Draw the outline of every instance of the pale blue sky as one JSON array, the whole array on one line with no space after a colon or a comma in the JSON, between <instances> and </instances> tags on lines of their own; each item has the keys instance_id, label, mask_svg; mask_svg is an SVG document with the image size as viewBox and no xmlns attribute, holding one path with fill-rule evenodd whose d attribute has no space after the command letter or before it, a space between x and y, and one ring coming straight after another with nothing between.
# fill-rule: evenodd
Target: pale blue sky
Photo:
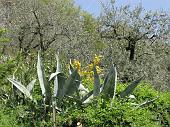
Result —
<instances>
[{"instance_id":1,"label":"pale blue sky","mask_svg":"<svg viewBox=\"0 0 170 127\"><path fill-rule=\"evenodd\" d=\"M116 5L119 6L129 4L133 7L138 4L141 3L144 9L147 10L165 10L169 12L170 14L170 0L116 0ZM76 5L80 6L83 10L87 11L96 16L98 16L100 13L101 9L100 2L106 3L110 0L75 0Z\"/></svg>"}]
</instances>

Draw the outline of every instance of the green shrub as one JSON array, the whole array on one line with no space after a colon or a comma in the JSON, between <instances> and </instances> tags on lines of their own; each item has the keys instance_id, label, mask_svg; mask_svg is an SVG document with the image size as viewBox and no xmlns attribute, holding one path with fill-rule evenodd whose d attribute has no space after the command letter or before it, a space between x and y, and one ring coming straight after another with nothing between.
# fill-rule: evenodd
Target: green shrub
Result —
<instances>
[{"instance_id":1,"label":"green shrub","mask_svg":"<svg viewBox=\"0 0 170 127\"><path fill-rule=\"evenodd\" d=\"M14 61L12 60L8 60L5 62L0 64L0 78L1 82L0 80L0 86L4 85L9 83L7 79L8 76L11 75L11 74L15 67Z\"/></svg>"},{"instance_id":2,"label":"green shrub","mask_svg":"<svg viewBox=\"0 0 170 127\"><path fill-rule=\"evenodd\" d=\"M132 127L142 127L140 126L149 127L168 127L170 124L170 99L169 101L170 96L170 92L164 93L156 91L151 85L143 82L138 86L134 92L136 99L128 99L130 98L123 99L119 98L119 97L114 100L112 106L110 106L110 101L106 102L99 98L97 99L98 103L97 107L96 108L96 103L93 103L84 108L80 108L78 109L72 108L63 114L60 114L60 126L64 124L70 124L78 121L82 123L84 127L110 127L114 126L121 127L127 126ZM150 104L144 107L137 107L131 104L134 103L139 104L146 101L147 99L149 100L154 98L159 95L160 96L159 98ZM118 91L124 89L128 85L124 84L119 84L118 87Z\"/></svg>"}]
</instances>

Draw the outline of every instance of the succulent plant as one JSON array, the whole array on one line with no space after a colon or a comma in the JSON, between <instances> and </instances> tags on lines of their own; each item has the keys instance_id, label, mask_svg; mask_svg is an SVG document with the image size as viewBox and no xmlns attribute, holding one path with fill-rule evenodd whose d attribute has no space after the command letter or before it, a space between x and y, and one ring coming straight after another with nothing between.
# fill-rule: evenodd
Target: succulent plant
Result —
<instances>
[{"instance_id":1,"label":"succulent plant","mask_svg":"<svg viewBox=\"0 0 170 127\"><path fill-rule=\"evenodd\" d=\"M56 62L57 60L56 67L56 72L52 73L48 81L46 79L42 60L41 55L39 50L38 54L37 69L38 78L43 98L44 96L44 102L45 104L50 106L52 101L52 103L54 108L56 108L57 104L56 102L56 98L62 100L63 97L76 97L82 104L89 103L91 99L100 95L101 94L103 99L110 100L110 99L114 99L116 95L117 77L117 70L113 63L109 71L106 76L103 84L100 84L100 78L96 68L95 64L93 64L94 84L93 90L89 92L90 91L86 88L85 88L81 81L81 78L78 72L78 69L73 68L71 62L70 64L69 71L70 75L66 78L65 74L61 72L61 65L60 63L59 52L56 56ZM35 82L35 80L31 81L27 87L26 87L19 82L14 79L10 78L8 78L9 81L30 99L34 99L32 97L31 90L33 89ZM143 78L140 78L129 85L125 90L120 93L120 97L123 98L127 96L132 93L135 88L140 82ZM51 80L55 81L54 82L53 97L52 95L50 85L49 85ZM77 97L74 95L78 95Z\"/></svg>"}]
</instances>

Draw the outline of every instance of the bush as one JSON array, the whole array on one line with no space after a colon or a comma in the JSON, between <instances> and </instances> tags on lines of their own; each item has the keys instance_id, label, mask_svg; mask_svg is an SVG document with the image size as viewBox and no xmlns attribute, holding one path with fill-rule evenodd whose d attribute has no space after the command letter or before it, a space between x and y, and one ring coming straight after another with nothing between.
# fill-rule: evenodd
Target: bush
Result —
<instances>
[{"instance_id":1,"label":"bush","mask_svg":"<svg viewBox=\"0 0 170 127\"><path fill-rule=\"evenodd\" d=\"M98 104L96 107L96 103L93 103L84 108L75 109L74 107L70 109L64 114L60 114L60 126L64 124L69 124L77 122L81 122L82 123L84 127L109 127L113 126L122 127L126 126L132 127L130 126L139 127L143 126L148 127L168 127L170 124L170 100L168 99L170 96L170 92L162 93L163 92L158 93L155 89L150 86L152 85L143 82L138 86L134 92L136 99L132 99L128 98L124 99L119 98L119 97L112 102L112 107L110 103L110 102L102 100L99 97L97 100ZM146 100L150 100L154 98L159 95L160 96L157 100L150 104L146 106L142 107L137 107L131 104L137 103L135 104L140 104L146 101ZM126 84L119 84L118 87L118 92L126 87Z\"/></svg>"}]
</instances>

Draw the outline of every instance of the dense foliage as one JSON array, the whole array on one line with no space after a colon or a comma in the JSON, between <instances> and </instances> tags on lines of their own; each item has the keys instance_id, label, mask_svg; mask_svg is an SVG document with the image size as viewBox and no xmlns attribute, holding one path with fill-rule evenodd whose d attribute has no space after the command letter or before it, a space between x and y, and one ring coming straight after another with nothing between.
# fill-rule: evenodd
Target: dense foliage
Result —
<instances>
[{"instance_id":1,"label":"dense foliage","mask_svg":"<svg viewBox=\"0 0 170 127\"><path fill-rule=\"evenodd\" d=\"M116 95L116 99L108 99L102 94L98 95L91 101L82 105L80 101L74 94L67 93L72 96L71 98L66 96L64 98L60 95L56 98L56 102L59 109L56 110L56 126L74 126L78 123L84 126L114 126L154 126L169 126L170 110L169 92L159 92L152 87L150 83L142 81L138 86L131 95L124 98L121 97L122 91L126 90L128 84L117 84ZM40 88L36 85L34 89L33 96L34 100L27 99L28 95L23 92L26 96L25 96L18 91L15 94L14 89L11 89L10 84L2 76L2 81L6 81L3 86L5 85L4 89L1 93L1 107L2 107L0 115L1 119L0 125L3 126L53 126L51 109L50 109L48 114L44 114L44 106L47 107L42 103L43 99L43 96L41 96ZM94 65L88 65L88 67L81 68L81 63L75 59L72 65L79 70L82 77L82 84L84 84L90 89L95 89L93 82L95 81L95 77L93 78L95 71L84 71L90 67ZM29 83L31 78L34 74L36 68L32 68L25 63L24 65L20 66L22 70L19 75L13 74L21 78L22 78L22 82ZM5 72L9 75L13 70L7 70L4 66L8 67L17 64L13 61L8 60L2 65L1 70ZM93 62L100 64L100 56L95 55ZM24 72L28 73L27 68L29 66L29 78L21 77L24 75L28 75ZM101 69L104 74L104 70L98 65L98 73L101 73ZM45 65L45 70L50 67L48 61ZM48 70L48 74L55 70ZM15 67L13 66L11 69ZM23 63L22 61L19 62Z\"/></svg>"},{"instance_id":2,"label":"dense foliage","mask_svg":"<svg viewBox=\"0 0 170 127\"><path fill-rule=\"evenodd\" d=\"M148 127L166 127L170 126L170 94L169 90L170 74L170 46L168 42L170 38L170 31L169 27L170 21L170 17L165 11L154 11L145 12L141 6L131 9L130 6L115 7L115 1L111 0L107 6L103 4L103 11L99 17L95 18L90 14L81 10L79 7L75 6L73 0L0 0L0 36L0 127L25 127L36 126L49 127L53 126L74 127L78 126L89 127L107 127L118 126L139 127L143 126Z\"/></svg>"}]
</instances>

